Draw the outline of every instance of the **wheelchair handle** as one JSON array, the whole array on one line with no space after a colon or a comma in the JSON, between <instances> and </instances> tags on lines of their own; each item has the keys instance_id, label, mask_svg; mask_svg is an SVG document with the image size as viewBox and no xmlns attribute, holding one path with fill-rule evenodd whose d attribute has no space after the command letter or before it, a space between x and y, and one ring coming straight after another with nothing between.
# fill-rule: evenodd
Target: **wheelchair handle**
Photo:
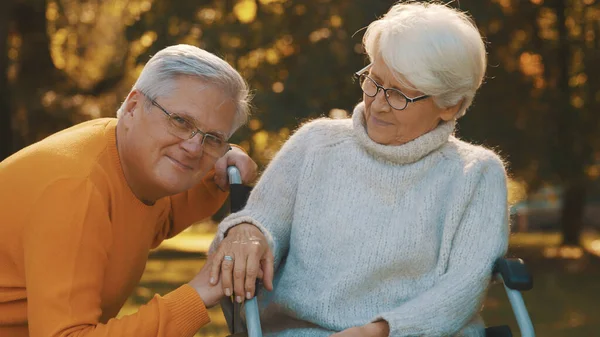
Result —
<instances>
[{"instance_id":1,"label":"wheelchair handle","mask_svg":"<svg viewBox=\"0 0 600 337\"><path fill-rule=\"evenodd\" d=\"M241 175L239 169L235 166L228 166L227 171L230 185L234 185L234 184L238 185L242 184L242 180Z\"/></svg>"},{"instance_id":2,"label":"wheelchair handle","mask_svg":"<svg viewBox=\"0 0 600 337\"><path fill-rule=\"evenodd\" d=\"M241 174L238 168L234 166L229 166L227 170L230 186L230 191L231 211L236 212L242 209L245 205L248 195L242 184ZM256 296L251 299L246 301L244 305L248 337L263 337L261 327L258 306ZM239 317L235 317L233 321L239 321ZM239 311L234 311L234 313L239 313Z\"/></svg>"}]
</instances>

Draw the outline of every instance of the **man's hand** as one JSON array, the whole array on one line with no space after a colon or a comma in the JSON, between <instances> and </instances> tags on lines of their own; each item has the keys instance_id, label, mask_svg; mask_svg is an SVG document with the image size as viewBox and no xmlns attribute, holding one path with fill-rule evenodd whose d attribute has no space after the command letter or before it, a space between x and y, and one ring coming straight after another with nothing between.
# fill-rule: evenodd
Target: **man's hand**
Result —
<instances>
[{"instance_id":1,"label":"man's hand","mask_svg":"<svg viewBox=\"0 0 600 337\"><path fill-rule=\"evenodd\" d=\"M212 259L209 258L203 267L200 271L188 284L194 288L198 293L207 308L209 308L219 303L220 300L224 295L221 283L220 282L214 285L209 282L210 276L210 271L213 264Z\"/></svg>"},{"instance_id":2,"label":"man's hand","mask_svg":"<svg viewBox=\"0 0 600 337\"><path fill-rule=\"evenodd\" d=\"M357 327L353 327L331 335L331 337L385 337L389 336L389 324L385 321L376 321L378 322L369 323L365 325Z\"/></svg>"},{"instance_id":3,"label":"man's hand","mask_svg":"<svg viewBox=\"0 0 600 337\"><path fill-rule=\"evenodd\" d=\"M242 183L247 184L253 181L257 175L257 164L242 150L236 147L231 147L233 148L215 163L215 183L223 190L228 190L227 167L233 165L234 165L239 169L242 179Z\"/></svg>"}]
</instances>

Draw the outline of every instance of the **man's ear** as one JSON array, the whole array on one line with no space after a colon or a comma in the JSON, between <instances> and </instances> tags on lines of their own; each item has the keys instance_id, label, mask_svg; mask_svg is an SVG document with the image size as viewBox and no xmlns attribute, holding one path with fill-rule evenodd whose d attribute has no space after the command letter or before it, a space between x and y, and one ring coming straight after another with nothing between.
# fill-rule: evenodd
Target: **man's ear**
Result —
<instances>
[{"instance_id":1,"label":"man's ear","mask_svg":"<svg viewBox=\"0 0 600 337\"><path fill-rule=\"evenodd\" d=\"M122 116L125 116L132 117L137 107L139 107L142 103L143 105L143 99L144 97L142 93L136 89L133 89L128 95L125 101L125 103L123 107Z\"/></svg>"}]
</instances>

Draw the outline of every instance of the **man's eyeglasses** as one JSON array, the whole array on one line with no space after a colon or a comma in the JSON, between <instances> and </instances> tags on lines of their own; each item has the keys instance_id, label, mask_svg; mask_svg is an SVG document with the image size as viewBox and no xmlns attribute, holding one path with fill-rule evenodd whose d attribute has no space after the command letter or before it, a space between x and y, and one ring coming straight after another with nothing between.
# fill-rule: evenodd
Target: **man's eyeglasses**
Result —
<instances>
[{"instance_id":1,"label":"man's eyeglasses","mask_svg":"<svg viewBox=\"0 0 600 337\"><path fill-rule=\"evenodd\" d=\"M408 97L398 89L392 88L385 88L379 84L366 74L371 66L371 63L369 65L354 74L359 78L359 83L362 90L368 97L375 97L381 89L384 93L384 96L388 104L394 109L399 110L403 110L407 107L408 103L411 103L431 97L428 95L424 95L413 98Z\"/></svg>"},{"instance_id":2,"label":"man's eyeglasses","mask_svg":"<svg viewBox=\"0 0 600 337\"><path fill-rule=\"evenodd\" d=\"M201 143L204 147L204 152L213 157L220 158L231 149L231 146L223 139L219 136L210 133L206 133L200 130L191 122L184 117L181 116L174 113L169 112L153 99L144 93L144 95L151 103L162 111L168 117L168 131L173 135L183 140L191 139L198 134L201 136Z\"/></svg>"}]
</instances>

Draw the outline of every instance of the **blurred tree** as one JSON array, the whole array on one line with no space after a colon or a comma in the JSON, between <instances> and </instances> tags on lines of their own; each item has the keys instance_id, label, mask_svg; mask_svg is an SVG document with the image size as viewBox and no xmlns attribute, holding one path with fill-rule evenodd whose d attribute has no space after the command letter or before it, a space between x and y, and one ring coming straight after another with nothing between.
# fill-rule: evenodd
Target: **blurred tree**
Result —
<instances>
[{"instance_id":1,"label":"blurred tree","mask_svg":"<svg viewBox=\"0 0 600 337\"><path fill-rule=\"evenodd\" d=\"M361 46L362 28L384 13L394 1L271 0L181 1L155 0L4 0L0 6L0 40L7 41L0 50L0 71L4 72L0 84L0 128L15 125L18 135L11 137L9 132L1 131L0 150L8 153L69 125L90 118L112 116L150 56L167 45L182 43L197 45L221 56L242 72L254 90L256 108L247 128L242 129L233 140L242 144L261 165L266 165L292 130L307 119L322 116L346 116L361 98L360 90L351 75L367 62ZM597 0L464 0L446 2L471 12L489 44L489 65L486 81L469 113L460 123L459 132L465 139L497 148L509 161L514 178L532 190L546 183L565 187L562 218L565 243L577 243L587 182L600 176L600 138L597 133L600 96L599 68L600 11ZM10 95L4 89L8 72ZM10 139L21 139L20 143L10 145Z\"/></svg>"},{"instance_id":2,"label":"blurred tree","mask_svg":"<svg viewBox=\"0 0 600 337\"><path fill-rule=\"evenodd\" d=\"M598 50L600 10L596 0L533 0L527 1L497 0L492 8L476 1L461 1L474 15L490 43L488 81L482 88L475 105L467 118L461 122L461 133L469 139L497 146L508 157L513 174L532 190L543 184L551 184L562 188L561 215L559 221L563 232L564 244L579 245L586 191L590 181L598 178L597 167L600 150L598 95L599 86L597 76L599 59Z\"/></svg>"},{"instance_id":3,"label":"blurred tree","mask_svg":"<svg viewBox=\"0 0 600 337\"><path fill-rule=\"evenodd\" d=\"M352 2L261 0L209 1L182 3L160 0L153 2L152 10L147 12L127 30L128 40L135 41L152 31L156 36L148 51L149 55L168 44L181 43L194 44L220 55L241 71L255 91L254 104L258 107L248 127L237 133L234 140L245 140L244 144L261 164L265 165L278 149L281 143L298 124L309 118L327 115L334 109L350 110L360 99L360 90L352 78L352 73L364 65L365 58L360 47L362 34L352 35L382 13L390 6L390 1ZM147 54L142 54L138 62L142 65L147 59Z\"/></svg>"},{"instance_id":4,"label":"blurred tree","mask_svg":"<svg viewBox=\"0 0 600 337\"><path fill-rule=\"evenodd\" d=\"M557 18L558 44L556 49L557 60L555 76L556 81L555 89L558 99L552 112L555 124L551 131L553 137L549 139L551 147L554 151L554 155L549 158L554 161L552 166L564 187L561 217L561 226L563 230L563 243L567 245L580 245L580 234L582 227L586 188L585 165L590 163L588 156L592 153L589 142L588 129L585 125L586 120L585 115L588 111L583 107L575 108L572 103L571 99L573 95L569 82L572 73L570 60L572 56L567 24L567 0L554 0L549 4L556 14ZM576 13L571 9L571 19L575 20Z\"/></svg>"},{"instance_id":5,"label":"blurred tree","mask_svg":"<svg viewBox=\"0 0 600 337\"><path fill-rule=\"evenodd\" d=\"M58 130L70 126L69 114L73 112L63 107L53 107L49 102L55 93L70 84L68 80L60 70L55 67L50 52L50 38L47 30L46 7L48 3L44 0L21 0L15 1L12 13L12 21L11 44L15 55L12 60L14 73L11 83L11 98L14 111L13 115L18 133L14 139L19 148L41 139Z\"/></svg>"}]
</instances>

